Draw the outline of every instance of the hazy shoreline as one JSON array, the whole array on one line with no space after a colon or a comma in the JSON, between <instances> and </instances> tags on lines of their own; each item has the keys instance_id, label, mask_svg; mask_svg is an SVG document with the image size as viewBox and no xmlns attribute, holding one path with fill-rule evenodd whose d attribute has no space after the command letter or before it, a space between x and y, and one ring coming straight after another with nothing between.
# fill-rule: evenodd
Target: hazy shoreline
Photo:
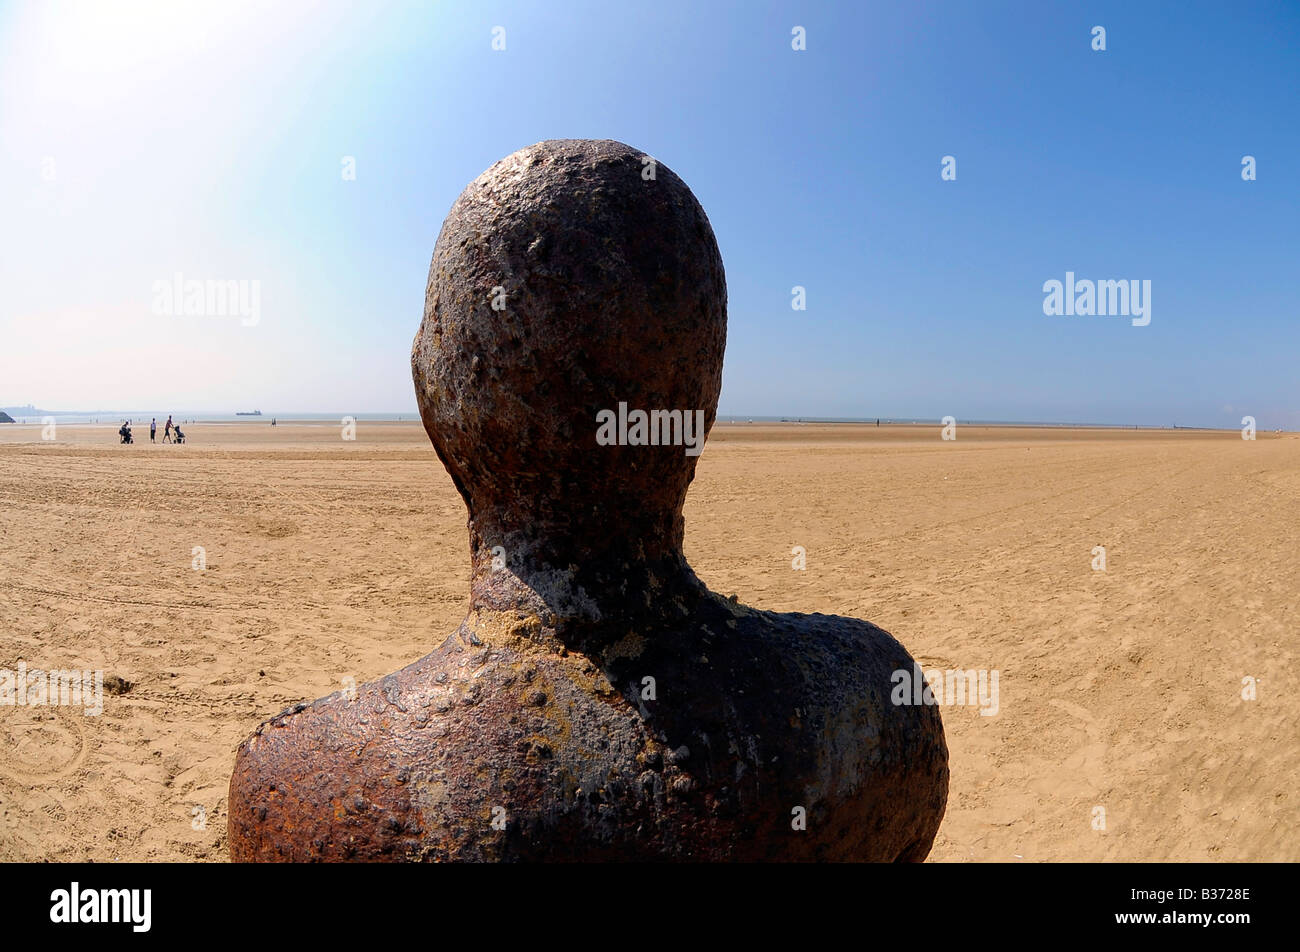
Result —
<instances>
[{"instance_id":1,"label":"hazy shoreline","mask_svg":"<svg viewBox=\"0 0 1300 952\"><path fill-rule=\"evenodd\" d=\"M46 421L43 417L52 417L57 425L110 427L115 430L125 420L146 428L151 419L158 419L160 428L168 416L182 423L200 425L262 425L333 426L341 425L345 419L369 423L404 423L421 421L417 410L407 413L352 413L348 414L304 413L277 415L264 413L260 416L219 414L177 413L164 414L134 411L83 413L49 412L39 416L13 414L14 422L0 426L43 426ZM727 415L719 414L714 425L753 425L895 427L943 427L943 421L918 418L815 418ZM1241 426L1210 426L1146 424L1082 423L1038 421L968 420L957 418L958 427L1076 430L1114 430L1240 432ZM1260 426L1259 432L1292 432Z\"/></svg>"}]
</instances>

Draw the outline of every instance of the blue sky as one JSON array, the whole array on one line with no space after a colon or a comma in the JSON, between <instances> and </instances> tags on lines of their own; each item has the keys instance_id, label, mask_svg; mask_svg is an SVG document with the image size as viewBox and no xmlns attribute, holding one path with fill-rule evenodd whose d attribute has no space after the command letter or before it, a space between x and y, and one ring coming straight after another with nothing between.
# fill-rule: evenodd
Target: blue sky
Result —
<instances>
[{"instance_id":1,"label":"blue sky","mask_svg":"<svg viewBox=\"0 0 1300 952\"><path fill-rule=\"evenodd\" d=\"M720 414L985 419L1237 426L1248 413L1263 427L1300 428L1300 183L1300 5L1279 3L505 3L196 3L0 3L0 354L0 405L33 403L44 408L409 412L415 407L408 363L435 237L459 190L497 159L542 138L620 138L667 164L692 187L712 221L728 273L729 335ZM1042 284L1070 270L1080 278L1151 280L1151 324L1135 328L1127 318L1044 316ZM152 285L179 272L188 278L259 280L260 320L153 314ZM1258 180L1242 181L1242 156L1256 156ZM942 156L956 157L957 180L940 180ZM791 310L793 286L807 288L807 311ZM806 28L807 50L791 50L793 26ZM1106 27L1106 51L1091 49L1093 26ZM356 181L342 179L342 156L355 156ZM506 50L492 50L492 27L505 27Z\"/></svg>"}]
</instances>

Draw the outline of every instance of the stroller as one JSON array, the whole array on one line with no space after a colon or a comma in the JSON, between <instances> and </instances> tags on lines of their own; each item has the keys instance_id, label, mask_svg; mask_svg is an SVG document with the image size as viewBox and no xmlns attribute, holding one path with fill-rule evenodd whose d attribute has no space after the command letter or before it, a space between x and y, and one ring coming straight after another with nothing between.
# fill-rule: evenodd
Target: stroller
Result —
<instances>
[{"instance_id":1,"label":"stroller","mask_svg":"<svg viewBox=\"0 0 1300 952\"><path fill-rule=\"evenodd\" d=\"M185 441L185 437L178 424L173 428L174 442L178 444L183 444Z\"/></svg>"},{"instance_id":2,"label":"stroller","mask_svg":"<svg viewBox=\"0 0 1300 952\"><path fill-rule=\"evenodd\" d=\"M120 442L123 444L129 444L133 443L131 427L125 422L119 429Z\"/></svg>"}]
</instances>

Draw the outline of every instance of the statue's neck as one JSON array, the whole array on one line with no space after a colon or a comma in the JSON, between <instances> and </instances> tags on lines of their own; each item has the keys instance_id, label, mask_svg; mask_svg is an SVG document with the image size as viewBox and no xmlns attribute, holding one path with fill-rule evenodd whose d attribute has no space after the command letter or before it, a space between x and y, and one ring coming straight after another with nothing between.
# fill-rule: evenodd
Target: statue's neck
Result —
<instances>
[{"instance_id":1,"label":"statue's neck","mask_svg":"<svg viewBox=\"0 0 1300 952\"><path fill-rule=\"evenodd\" d=\"M686 615L707 590L690 569L681 551L681 516L660 532L576 534L558 528L539 534L537 525L512 530L489 519L471 519L471 613L512 614L518 619L517 633L585 652L596 652L625 635L630 628L667 624Z\"/></svg>"}]
</instances>

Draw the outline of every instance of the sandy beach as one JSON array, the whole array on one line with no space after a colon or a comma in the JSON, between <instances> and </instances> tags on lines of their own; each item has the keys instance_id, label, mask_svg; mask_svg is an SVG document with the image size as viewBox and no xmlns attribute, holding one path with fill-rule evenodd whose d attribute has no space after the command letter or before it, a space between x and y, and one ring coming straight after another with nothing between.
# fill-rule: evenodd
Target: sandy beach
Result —
<instances>
[{"instance_id":1,"label":"sandy beach","mask_svg":"<svg viewBox=\"0 0 1300 952\"><path fill-rule=\"evenodd\" d=\"M942 708L952 765L950 803L930 861L1161 860L1300 860L1300 764L1295 757L1298 691L1300 435L1263 433L1252 443L1235 432L959 427L956 441L940 440L940 426L721 424L714 428L686 505L686 555L707 585L757 608L857 616L889 629L927 668L997 670L1000 695L994 716L971 705ZM355 442L341 439L338 424L248 423L187 425L187 446L152 445L139 425L134 446L118 446L115 425L59 427L56 441L41 441L40 426L0 425L0 669L87 668L131 682L125 694L106 693L99 717L66 707L0 707L0 860L226 860L226 793L236 745L261 721L288 706L384 675L429 652L452 631L466 609L468 564L464 506L418 423L358 423ZM806 569L792 569L793 547L806 550ZM1256 700L1243 699L1243 678L1255 678ZM1105 546L1106 570L1094 570L1095 546Z\"/></svg>"}]
</instances>

